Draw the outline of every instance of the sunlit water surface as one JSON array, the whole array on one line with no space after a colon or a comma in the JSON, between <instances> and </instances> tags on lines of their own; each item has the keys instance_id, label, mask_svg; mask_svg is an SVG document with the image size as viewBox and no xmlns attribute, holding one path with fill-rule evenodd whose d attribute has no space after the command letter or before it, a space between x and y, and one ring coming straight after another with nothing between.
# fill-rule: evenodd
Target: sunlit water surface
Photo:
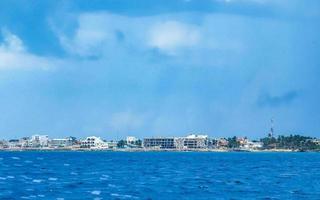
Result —
<instances>
[{"instance_id":1,"label":"sunlit water surface","mask_svg":"<svg viewBox=\"0 0 320 200\"><path fill-rule=\"evenodd\" d=\"M124 152L0 152L0 199L55 199L59 200L78 199L93 199L97 200L106 199L320 199L320 153L208 153L174 152L138 152L134 153Z\"/></svg>"}]
</instances>

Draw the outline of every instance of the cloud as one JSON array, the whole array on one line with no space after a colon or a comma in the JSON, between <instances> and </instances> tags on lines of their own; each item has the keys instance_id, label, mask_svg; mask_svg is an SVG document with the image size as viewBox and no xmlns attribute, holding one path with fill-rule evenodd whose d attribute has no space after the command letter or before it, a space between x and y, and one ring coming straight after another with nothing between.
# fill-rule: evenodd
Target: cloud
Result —
<instances>
[{"instance_id":1,"label":"cloud","mask_svg":"<svg viewBox=\"0 0 320 200\"><path fill-rule=\"evenodd\" d=\"M200 33L198 29L194 26L186 24L176 21L171 21L167 21L156 24L150 28L149 35L148 45L151 47L159 49L159 50L169 54L176 54L180 48L185 48L192 47L198 44L200 40Z\"/></svg>"},{"instance_id":2,"label":"cloud","mask_svg":"<svg viewBox=\"0 0 320 200\"><path fill-rule=\"evenodd\" d=\"M267 106L272 107L276 107L288 104L295 100L299 95L297 91L290 91L286 93L278 96L273 96L269 94L260 95L260 96L258 99L258 105L263 107Z\"/></svg>"},{"instance_id":3,"label":"cloud","mask_svg":"<svg viewBox=\"0 0 320 200\"><path fill-rule=\"evenodd\" d=\"M52 68L54 65L55 60L35 55L28 52L26 47L24 46L23 42L18 36L13 34L8 30L4 28L2 30L3 39L4 38L2 43L0 43L0 70L9 69L23 68L24 69L41 69L46 70Z\"/></svg>"},{"instance_id":4,"label":"cloud","mask_svg":"<svg viewBox=\"0 0 320 200\"><path fill-rule=\"evenodd\" d=\"M23 52L25 51L25 47L24 47L23 43L20 38L15 35L11 34L7 29L2 29L2 34L4 38L4 41L2 45L0 45L0 48L3 50L13 52Z\"/></svg>"},{"instance_id":5,"label":"cloud","mask_svg":"<svg viewBox=\"0 0 320 200\"><path fill-rule=\"evenodd\" d=\"M99 57L103 56L108 49L112 49L112 51L119 47L118 41L119 42L125 38L125 34L129 34L131 27L130 23L134 23L128 17L101 12L96 12L92 13L81 13L80 15L76 16L75 25L76 28L72 30L61 30L59 25L52 23L51 25L53 29L57 34L61 45L68 54L83 57ZM68 31L72 32L72 34L67 34ZM134 34L130 34L131 37L134 37Z\"/></svg>"},{"instance_id":6,"label":"cloud","mask_svg":"<svg viewBox=\"0 0 320 200\"><path fill-rule=\"evenodd\" d=\"M151 59L161 59L161 56L170 56L165 61L175 65L179 64L200 66L205 65L224 65L223 61L237 60L233 56L243 51L244 47L242 33L237 30L248 29L247 18L236 19L232 16L216 14L203 15L199 16L192 13L181 13L146 16L139 17L114 14L106 12L90 12L75 15L73 19L66 20L66 24L75 23L72 25L68 25L66 30L52 21L52 27L59 39L62 47L69 55L86 59L94 58L97 59L107 59L112 62L112 60L134 59L139 58L139 62L146 61L147 63ZM238 29L234 31L233 24ZM228 54L228 59L223 58Z\"/></svg>"}]
</instances>

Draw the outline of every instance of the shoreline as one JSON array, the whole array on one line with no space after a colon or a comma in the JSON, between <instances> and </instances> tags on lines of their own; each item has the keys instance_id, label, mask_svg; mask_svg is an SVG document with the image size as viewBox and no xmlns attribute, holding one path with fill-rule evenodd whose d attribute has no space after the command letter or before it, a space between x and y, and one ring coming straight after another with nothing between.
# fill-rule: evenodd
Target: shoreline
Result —
<instances>
[{"instance_id":1,"label":"shoreline","mask_svg":"<svg viewBox=\"0 0 320 200\"><path fill-rule=\"evenodd\" d=\"M264 153L272 152L277 153L277 152L281 153L285 152L289 153L290 152L294 153L297 152L320 152L320 151L310 150L302 150L304 151L297 149L274 149L252 150L246 150L240 149L242 150L234 149L186 149L182 150L176 149L146 149L142 148L132 149L79 149L61 148L57 149L45 148L32 148L28 149L0 149L0 152L30 152L34 151L39 152L203 152L228 153L235 152L244 153L242 152L251 153Z\"/></svg>"}]
</instances>

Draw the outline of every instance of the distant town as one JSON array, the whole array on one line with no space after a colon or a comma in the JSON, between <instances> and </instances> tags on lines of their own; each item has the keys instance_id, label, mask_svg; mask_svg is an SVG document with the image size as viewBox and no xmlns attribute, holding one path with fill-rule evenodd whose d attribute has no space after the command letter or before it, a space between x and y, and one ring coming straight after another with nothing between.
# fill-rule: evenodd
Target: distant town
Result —
<instances>
[{"instance_id":1,"label":"distant town","mask_svg":"<svg viewBox=\"0 0 320 200\"><path fill-rule=\"evenodd\" d=\"M30 137L25 137L18 139L0 140L0 150L5 151L49 150L60 150L83 151L99 150L112 151L223 151L304 151L320 151L320 139L298 135L281 136L273 137L272 131L267 137L256 140L251 140L246 137L211 138L204 134L190 134L184 137L151 137L140 139L133 136L128 136L124 139L117 141L108 141L96 136L92 136L82 139L78 139L72 136L64 138L51 139L48 135L33 135Z\"/></svg>"}]
</instances>

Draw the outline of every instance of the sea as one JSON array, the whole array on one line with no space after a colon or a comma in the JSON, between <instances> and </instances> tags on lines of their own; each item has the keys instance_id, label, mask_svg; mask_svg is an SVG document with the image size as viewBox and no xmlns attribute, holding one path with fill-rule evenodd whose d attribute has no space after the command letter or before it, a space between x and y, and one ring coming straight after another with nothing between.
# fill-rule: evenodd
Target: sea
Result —
<instances>
[{"instance_id":1,"label":"sea","mask_svg":"<svg viewBox=\"0 0 320 200\"><path fill-rule=\"evenodd\" d=\"M163 199L167 200L176 199L190 199L194 200L211 199L300 199L320 199L320 153L283 153L207 152L50 152L33 151L29 152L0 152L0 200L32 199L74 200L83 199L101 200L106 199Z\"/></svg>"}]
</instances>

